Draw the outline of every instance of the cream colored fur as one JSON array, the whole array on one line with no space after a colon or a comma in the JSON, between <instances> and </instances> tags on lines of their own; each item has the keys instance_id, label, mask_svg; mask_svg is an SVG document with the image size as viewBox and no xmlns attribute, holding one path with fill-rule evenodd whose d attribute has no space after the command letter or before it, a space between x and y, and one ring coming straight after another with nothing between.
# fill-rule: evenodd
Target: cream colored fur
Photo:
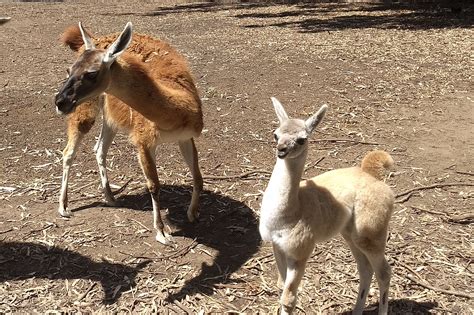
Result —
<instances>
[{"instance_id":1,"label":"cream colored fur","mask_svg":"<svg viewBox=\"0 0 474 315\"><path fill-rule=\"evenodd\" d=\"M379 178L385 167L392 165L393 161L389 154L383 151L369 152L364 159L363 167L355 167L333 170L308 180L301 181L308 150L308 137L320 122L325 114L327 107L323 106L318 112L307 120L290 119L279 101L271 98L281 125L275 132L278 157L262 201L259 231L264 240L272 243L275 258L279 272L279 284L283 290L281 298L281 314L290 314L296 306L297 289L304 273L306 263L316 244L341 234L348 244L356 260L360 277L359 292L353 314L362 314L374 271L380 290L379 314L388 314L388 294L391 271L384 254L389 222L392 212L394 200L393 191Z\"/></svg>"}]
</instances>

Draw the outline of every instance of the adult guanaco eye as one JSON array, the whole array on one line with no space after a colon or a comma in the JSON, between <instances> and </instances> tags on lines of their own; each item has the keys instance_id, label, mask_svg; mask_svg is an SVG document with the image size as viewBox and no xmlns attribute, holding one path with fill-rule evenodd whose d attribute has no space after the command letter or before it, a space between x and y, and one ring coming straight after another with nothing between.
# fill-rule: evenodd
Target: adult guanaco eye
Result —
<instances>
[{"instance_id":1,"label":"adult guanaco eye","mask_svg":"<svg viewBox=\"0 0 474 315\"><path fill-rule=\"evenodd\" d=\"M307 139L305 138L298 138L296 141L298 145L301 145L305 144L305 143Z\"/></svg>"},{"instance_id":2,"label":"adult guanaco eye","mask_svg":"<svg viewBox=\"0 0 474 315\"><path fill-rule=\"evenodd\" d=\"M86 72L84 75L85 79L89 80L93 80L97 77L98 73L98 71L92 71L90 72Z\"/></svg>"},{"instance_id":3,"label":"adult guanaco eye","mask_svg":"<svg viewBox=\"0 0 474 315\"><path fill-rule=\"evenodd\" d=\"M277 134L273 134L274 136L275 141L278 141L278 135Z\"/></svg>"}]
</instances>

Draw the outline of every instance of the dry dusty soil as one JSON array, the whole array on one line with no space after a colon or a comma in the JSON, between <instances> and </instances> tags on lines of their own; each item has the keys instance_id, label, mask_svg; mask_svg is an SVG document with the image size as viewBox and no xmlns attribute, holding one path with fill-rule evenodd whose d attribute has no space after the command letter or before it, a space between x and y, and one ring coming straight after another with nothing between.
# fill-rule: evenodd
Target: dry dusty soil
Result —
<instances>
[{"instance_id":1,"label":"dry dusty soil","mask_svg":"<svg viewBox=\"0 0 474 315\"><path fill-rule=\"evenodd\" d=\"M69 312L194 313L275 313L280 292L276 286L276 269L270 246L261 242L258 231L259 205L275 160L272 132L278 124L269 97L278 96L293 117L307 117L323 104L328 104L330 109L318 133L312 139L304 177L313 176L330 169L357 165L368 150L383 149L393 155L396 165L385 179L397 195L386 254L393 269L389 307L393 314L473 313L473 241L474 170L473 9L454 14L441 8L428 9L332 4L232 4L198 3L177 5L150 1L69 1L45 3L0 3L0 15L12 17L0 29L0 312L27 313L53 311ZM176 145L160 145L157 158L161 184L162 214L177 244L168 248L154 241L150 198L144 190L144 181L133 147L123 133L117 136L108 156L109 175L118 192L119 207L107 207L103 201L93 147L101 125L101 117L84 140L72 170L69 200L74 217L63 220L56 211L62 170L61 152L66 143L65 118L56 114L52 99L75 56L57 41L66 26L82 21L97 35L119 32L127 21L133 21L135 32L151 34L174 45L189 61L204 103L205 130L197 142L205 183L199 223L187 224L185 212L191 193L190 176ZM309 261L300 289L297 313L349 313L356 298L358 282L355 261L340 237L318 246ZM374 280L365 311L376 312L378 292Z\"/></svg>"}]
</instances>

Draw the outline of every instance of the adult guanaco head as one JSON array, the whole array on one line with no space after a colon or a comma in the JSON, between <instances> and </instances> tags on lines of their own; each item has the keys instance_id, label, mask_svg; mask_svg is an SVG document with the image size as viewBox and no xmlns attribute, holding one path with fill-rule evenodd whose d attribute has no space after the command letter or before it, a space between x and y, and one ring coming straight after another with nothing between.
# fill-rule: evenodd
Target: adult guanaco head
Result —
<instances>
[{"instance_id":1,"label":"adult guanaco head","mask_svg":"<svg viewBox=\"0 0 474 315\"><path fill-rule=\"evenodd\" d=\"M114 42L106 49L100 49L96 48L91 38L79 22L79 27L85 47L82 53L68 70L68 77L55 96L55 103L57 112L61 114L67 114L73 111L77 105L102 93L107 91L111 80L110 67L120 55L126 50L132 39L132 25L129 21L122 32Z\"/></svg>"}]
</instances>

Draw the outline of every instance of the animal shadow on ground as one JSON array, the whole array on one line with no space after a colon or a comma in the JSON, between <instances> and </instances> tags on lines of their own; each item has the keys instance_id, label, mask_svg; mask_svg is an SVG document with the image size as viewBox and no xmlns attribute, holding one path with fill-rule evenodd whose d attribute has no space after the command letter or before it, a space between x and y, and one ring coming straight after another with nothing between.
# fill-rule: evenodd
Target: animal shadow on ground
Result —
<instances>
[{"instance_id":1,"label":"animal shadow on ground","mask_svg":"<svg viewBox=\"0 0 474 315\"><path fill-rule=\"evenodd\" d=\"M133 267L121 264L105 262L96 262L87 257L72 251L54 246L51 247L29 242L2 242L0 245L0 282L15 280L23 280L33 278L43 278L52 280L59 279L84 279L101 283L104 293L103 304L111 304L118 300L122 293L135 286L135 278L138 272L147 265L150 261L145 261Z\"/></svg>"},{"instance_id":2,"label":"animal shadow on ground","mask_svg":"<svg viewBox=\"0 0 474 315\"><path fill-rule=\"evenodd\" d=\"M390 313L395 314L432 314L431 310L437 307L439 305L435 302L430 301L426 302L418 302L406 299L398 299L394 300L389 300L389 307ZM378 314L378 303L368 305L367 309L370 309L370 311L364 311L364 315L374 315ZM342 312L341 315L350 315L353 311Z\"/></svg>"},{"instance_id":3,"label":"animal shadow on ground","mask_svg":"<svg viewBox=\"0 0 474 315\"><path fill-rule=\"evenodd\" d=\"M200 201L200 214L198 222L191 223L187 221L186 211L191 195L192 188L176 186L162 186L160 193L161 209L169 209L169 214L163 218L169 222L175 232L171 233L175 238L180 236L196 240L197 243L215 249L217 253L211 265L202 262L200 273L196 276L186 281L185 285L177 292L168 296L167 301L181 300L187 295L193 295L197 293L203 293L207 295L212 295L216 285L228 282L230 276L249 260L260 249L261 239L258 230L258 222L253 211L243 203L229 197L203 190ZM125 195L118 198L120 205L124 207L139 210L146 208L151 209L149 193L135 195Z\"/></svg>"}]
</instances>

